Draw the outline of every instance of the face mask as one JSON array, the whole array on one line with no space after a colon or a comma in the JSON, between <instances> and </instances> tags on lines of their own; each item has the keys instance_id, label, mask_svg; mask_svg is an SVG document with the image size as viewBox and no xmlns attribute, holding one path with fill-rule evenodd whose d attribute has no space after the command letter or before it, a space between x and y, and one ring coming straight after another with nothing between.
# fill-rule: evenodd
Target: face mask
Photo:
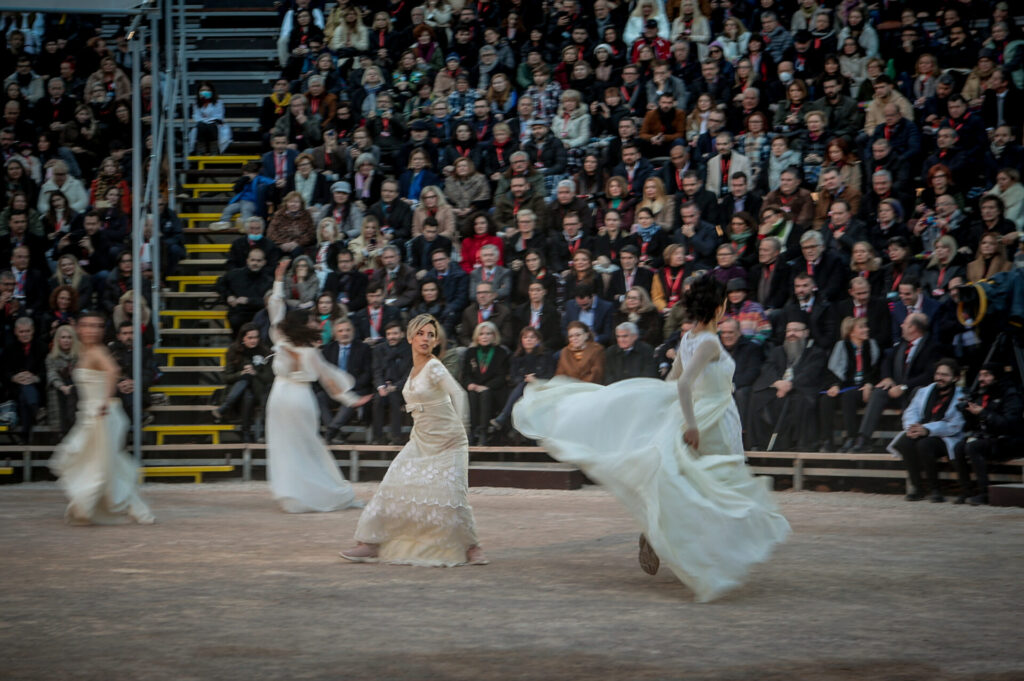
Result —
<instances>
[{"instance_id":1,"label":"face mask","mask_svg":"<svg viewBox=\"0 0 1024 681\"><path fill-rule=\"evenodd\" d=\"M258 241L263 238L263 234L249 234L249 239L254 241Z\"/></svg>"},{"instance_id":2,"label":"face mask","mask_svg":"<svg viewBox=\"0 0 1024 681\"><path fill-rule=\"evenodd\" d=\"M793 73L789 72L780 72L779 77L780 81L785 84L792 82L793 78Z\"/></svg>"},{"instance_id":3,"label":"face mask","mask_svg":"<svg viewBox=\"0 0 1024 681\"><path fill-rule=\"evenodd\" d=\"M199 96L203 99L208 99L212 98L212 92L208 91L201 91Z\"/></svg>"}]
</instances>

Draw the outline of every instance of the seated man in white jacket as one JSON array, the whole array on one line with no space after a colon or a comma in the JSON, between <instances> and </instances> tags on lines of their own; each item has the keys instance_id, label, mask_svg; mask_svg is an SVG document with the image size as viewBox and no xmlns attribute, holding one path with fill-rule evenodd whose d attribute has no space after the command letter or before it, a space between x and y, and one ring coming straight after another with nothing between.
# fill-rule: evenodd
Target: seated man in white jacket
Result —
<instances>
[{"instance_id":1,"label":"seated man in white jacket","mask_svg":"<svg viewBox=\"0 0 1024 681\"><path fill-rule=\"evenodd\" d=\"M956 405L963 395L962 389L956 385L962 370L956 360L945 358L937 362L934 372L934 382L919 389L902 415L903 430L889 446L889 451L902 457L905 461L912 488L905 497L907 501L919 501L925 497L920 474L923 468L928 478L929 501L942 503L945 499L938 487L937 460L942 457L954 458L954 447L963 435L964 418Z\"/></svg>"}]
</instances>

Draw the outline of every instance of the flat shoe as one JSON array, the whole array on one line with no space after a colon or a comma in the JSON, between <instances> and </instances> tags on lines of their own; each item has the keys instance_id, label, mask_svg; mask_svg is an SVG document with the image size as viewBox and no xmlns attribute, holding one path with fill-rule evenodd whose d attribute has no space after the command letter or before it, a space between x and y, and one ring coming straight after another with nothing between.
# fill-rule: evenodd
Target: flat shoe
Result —
<instances>
[{"instance_id":1,"label":"flat shoe","mask_svg":"<svg viewBox=\"0 0 1024 681\"><path fill-rule=\"evenodd\" d=\"M359 556L346 554L346 551L340 551L339 556L348 561L356 563L378 563L380 559L376 556Z\"/></svg>"},{"instance_id":2,"label":"flat shoe","mask_svg":"<svg viewBox=\"0 0 1024 681\"><path fill-rule=\"evenodd\" d=\"M650 575L656 575L660 567L660 560L644 535L640 535L638 559L641 567L644 572Z\"/></svg>"}]
</instances>

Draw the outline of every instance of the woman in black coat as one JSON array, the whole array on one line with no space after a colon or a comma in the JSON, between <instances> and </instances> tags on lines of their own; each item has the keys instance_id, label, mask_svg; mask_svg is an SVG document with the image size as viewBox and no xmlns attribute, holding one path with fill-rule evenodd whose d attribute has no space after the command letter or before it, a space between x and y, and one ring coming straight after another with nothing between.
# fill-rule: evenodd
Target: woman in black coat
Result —
<instances>
[{"instance_id":1,"label":"woman in black coat","mask_svg":"<svg viewBox=\"0 0 1024 681\"><path fill-rule=\"evenodd\" d=\"M477 325L473 332L472 343L463 355L461 381L468 394L471 425L469 436L470 444L486 445L487 425L504 398L509 368L509 353L500 343L500 335L496 325L486 320Z\"/></svg>"},{"instance_id":2,"label":"woman in black coat","mask_svg":"<svg viewBox=\"0 0 1024 681\"><path fill-rule=\"evenodd\" d=\"M229 411L233 410L241 416L242 424L242 441L252 442L252 418L256 409L264 406L274 379L270 358L271 352L261 341L259 328L254 323L246 323L240 328L236 339L227 352L225 369L223 378L228 389L224 400L213 412L214 422L220 422Z\"/></svg>"},{"instance_id":3,"label":"woman in black coat","mask_svg":"<svg viewBox=\"0 0 1024 681\"><path fill-rule=\"evenodd\" d=\"M520 330L518 347L510 362L510 384L512 388L504 407L499 415L490 421L490 432L495 433L504 431L510 425L512 409L517 401L522 397L527 384L539 379L548 379L554 376L556 363L553 355L545 349L538 329L528 326Z\"/></svg>"}]
</instances>

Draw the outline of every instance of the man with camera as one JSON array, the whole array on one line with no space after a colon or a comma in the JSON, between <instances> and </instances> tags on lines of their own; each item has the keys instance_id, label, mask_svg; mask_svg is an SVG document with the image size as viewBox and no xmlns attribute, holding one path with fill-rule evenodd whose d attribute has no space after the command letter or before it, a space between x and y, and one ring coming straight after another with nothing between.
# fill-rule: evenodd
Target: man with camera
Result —
<instances>
[{"instance_id":1,"label":"man with camera","mask_svg":"<svg viewBox=\"0 0 1024 681\"><path fill-rule=\"evenodd\" d=\"M1004 378L1002 365L991 361L982 365L977 377L976 387L956 405L965 419L965 437L955 447L955 462L960 483L960 494L955 502L979 505L988 504L988 487L987 462L1009 460L1024 450L1024 402L1014 385ZM970 495L970 468L974 469L977 491L976 495Z\"/></svg>"}]
</instances>

